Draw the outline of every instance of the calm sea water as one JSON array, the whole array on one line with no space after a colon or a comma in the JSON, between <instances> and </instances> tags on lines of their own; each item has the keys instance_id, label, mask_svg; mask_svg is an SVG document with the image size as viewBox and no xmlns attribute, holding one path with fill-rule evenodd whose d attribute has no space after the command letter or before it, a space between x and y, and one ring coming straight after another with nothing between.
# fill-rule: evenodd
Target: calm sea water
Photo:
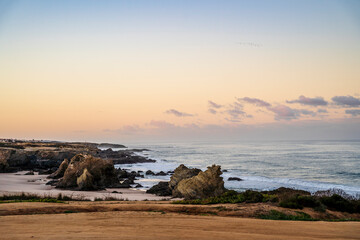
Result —
<instances>
[{"instance_id":1,"label":"calm sea water","mask_svg":"<svg viewBox=\"0 0 360 240\"><path fill-rule=\"evenodd\" d=\"M360 141L300 141L278 142L255 142L251 143L239 142L230 142L214 143L204 142L141 144L128 145L129 148L146 148L150 150L140 154L157 160L156 163L126 165L119 166L132 170L139 170L168 171L173 170L182 163L190 167L196 167L205 170L208 165L217 164L228 171L223 174L226 188L238 190L252 189L261 190L268 190L280 187L289 187L313 192L333 188L341 189L350 194L360 196ZM148 177L139 181L146 189L161 180L168 180L169 176L164 177ZM228 181L228 177L240 177L244 181Z\"/></svg>"}]
</instances>

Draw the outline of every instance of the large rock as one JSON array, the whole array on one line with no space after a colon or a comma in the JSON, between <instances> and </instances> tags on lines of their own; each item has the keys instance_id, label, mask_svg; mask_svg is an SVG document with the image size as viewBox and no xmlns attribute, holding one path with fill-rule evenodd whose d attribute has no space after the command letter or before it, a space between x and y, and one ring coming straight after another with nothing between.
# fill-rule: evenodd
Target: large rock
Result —
<instances>
[{"instance_id":1,"label":"large rock","mask_svg":"<svg viewBox=\"0 0 360 240\"><path fill-rule=\"evenodd\" d=\"M77 183L78 187L82 190L96 190L95 186L94 185L93 177L86 168L85 168L81 176L77 178Z\"/></svg>"},{"instance_id":2,"label":"large rock","mask_svg":"<svg viewBox=\"0 0 360 240\"><path fill-rule=\"evenodd\" d=\"M154 194L160 196L171 196L172 192L170 188L169 187L169 182L160 182L156 185L155 185L145 192L147 193Z\"/></svg>"},{"instance_id":3,"label":"large rock","mask_svg":"<svg viewBox=\"0 0 360 240\"><path fill-rule=\"evenodd\" d=\"M223 179L220 175L222 174L221 167L217 165L210 166L205 172L200 171L198 175L190 178L181 180L175 187L172 193L173 197L182 197L186 199L199 199L219 196L225 192L224 183Z\"/></svg>"},{"instance_id":4,"label":"large rock","mask_svg":"<svg viewBox=\"0 0 360 240\"><path fill-rule=\"evenodd\" d=\"M48 177L50 178L57 179L63 177L65 172L68 167L69 163L68 159L65 159L61 164L57 170Z\"/></svg>"},{"instance_id":5,"label":"large rock","mask_svg":"<svg viewBox=\"0 0 360 240\"><path fill-rule=\"evenodd\" d=\"M179 182L185 179L191 178L192 177L198 175L201 170L199 169L193 168L189 168L182 164L175 169L174 173L171 177L169 184L170 189L172 189L172 190L177 186Z\"/></svg>"},{"instance_id":6,"label":"large rock","mask_svg":"<svg viewBox=\"0 0 360 240\"><path fill-rule=\"evenodd\" d=\"M61 188L79 190L96 190L103 189L107 187L116 187L120 186L116 171L111 161L105 160L88 155L78 154L72 158L63 176L57 184L56 187ZM84 172L89 172L87 173L84 176Z\"/></svg>"},{"instance_id":7,"label":"large rock","mask_svg":"<svg viewBox=\"0 0 360 240\"><path fill-rule=\"evenodd\" d=\"M11 150L0 150L0 173L7 172L9 168L9 166L7 160L11 154Z\"/></svg>"}]
</instances>

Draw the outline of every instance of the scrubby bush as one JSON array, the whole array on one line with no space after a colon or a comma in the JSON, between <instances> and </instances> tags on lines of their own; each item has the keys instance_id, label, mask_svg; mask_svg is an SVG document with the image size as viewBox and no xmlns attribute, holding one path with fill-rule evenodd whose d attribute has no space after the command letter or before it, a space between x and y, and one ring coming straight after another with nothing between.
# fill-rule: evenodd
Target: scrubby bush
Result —
<instances>
[{"instance_id":1,"label":"scrubby bush","mask_svg":"<svg viewBox=\"0 0 360 240\"><path fill-rule=\"evenodd\" d=\"M274 210L270 210L267 214L263 214L258 217L262 219L281 220L288 220L307 221L313 221L317 219L314 219L309 215L303 212L297 212L297 215L288 215L284 213Z\"/></svg>"},{"instance_id":2,"label":"scrubby bush","mask_svg":"<svg viewBox=\"0 0 360 240\"><path fill-rule=\"evenodd\" d=\"M305 207L315 208L321 206L321 203L316 197L312 196L304 195L306 196L298 195L282 200L279 205L280 207L298 209L302 209Z\"/></svg>"},{"instance_id":3,"label":"scrubby bush","mask_svg":"<svg viewBox=\"0 0 360 240\"><path fill-rule=\"evenodd\" d=\"M276 201L276 196L274 195L263 194L259 192L248 190L242 193L239 193L235 191L231 190L230 190L218 197L214 197L203 199L187 200L175 201L172 203L177 204L201 204L203 205L208 204L229 203L241 203L245 202L250 203L255 203L272 201Z\"/></svg>"},{"instance_id":4,"label":"scrubby bush","mask_svg":"<svg viewBox=\"0 0 360 240\"><path fill-rule=\"evenodd\" d=\"M320 198L321 203L322 203L328 207L329 209L337 211L353 213L360 213L360 200L348 200L339 195L335 194L330 197L325 196Z\"/></svg>"}]
</instances>

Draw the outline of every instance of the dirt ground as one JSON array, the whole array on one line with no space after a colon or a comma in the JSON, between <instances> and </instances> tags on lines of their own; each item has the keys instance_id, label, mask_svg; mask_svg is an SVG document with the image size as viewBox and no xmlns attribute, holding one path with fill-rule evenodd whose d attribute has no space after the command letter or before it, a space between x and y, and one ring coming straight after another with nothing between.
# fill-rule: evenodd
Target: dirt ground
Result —
<instances>
[{"instance_id":1,"label":"dirt ground","mask_svg":"<svg viewBox=\"0 0 360 240\"><path fill-rule=\"evenodd\" d=\"M18 203L6 203L0 204L0 239L150 239L154 240L171 239L283 239L360 239L360 222L284 221L263 220L243 217L251 212L259 211L259 207L265 210L271 209L273 206L256 205L240 205L237 210L230 209L230 205L218 206L191 206L175 205L168 202L139 202L132 201L128 202L82 202L56 203L32 203L28 202Z\"/></svg>"},{"instance_id":2,"label":"dirt ground","mask_svg":"<svg viewBox=\"0 0 360 240\"><path fill-rule=\"evenodd\" d=\"M1 224L0 225L1 239L124 239L156 239L160 240L179 239L262 239L262 240L271 239L360 239L360 222L310 222L276 221L229 217L209 216L198 216L173 213L122 211L124 212L102 212L32 215L26 215L4 216L0 217Z\"/></svg>"}]
</instances>

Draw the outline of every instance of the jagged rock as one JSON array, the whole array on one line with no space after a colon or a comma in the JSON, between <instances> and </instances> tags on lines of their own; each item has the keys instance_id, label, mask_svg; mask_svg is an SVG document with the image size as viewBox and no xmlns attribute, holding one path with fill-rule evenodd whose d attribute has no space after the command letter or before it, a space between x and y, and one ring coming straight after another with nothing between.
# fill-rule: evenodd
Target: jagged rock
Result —
<instances>
[{"instance_id":1,"label":"jagged rock","mask_svg":"<svg viewBox=\"0 0 360 240\"><path fill-rule=\"evenodd\" d=\"M0 151L0 173L7 172L9 168L9 164L8 164L7 160L11 154L11 150L3 149L1 150Z\"/></svg>"},{"instance_id":2,"label":"jagged rock","mask_svg":"<svg viewBox=\"0 0 360 240\"><path fill-rule=\"evenodd\" d=\"M85 187L86 189L90 188L93 190L103 189L106 187L119 187L120 184L113 164L109 161L98 158L88 155L78 154L72 158L63 176L60 180L57 185L58 188L72 189L77 190L81 190ZM86 180L85 184L79 185L77 179L84 174L85 168L89 174L83 176ZM86 184L91 182L86 179L90 178L90 174L92 177L92 186L90 187Z\"/></svg>"},{"instance_id":3,"label":"jagged rock","mask_svg":"<svg viewBox=\"0 0 360 240\"><path fill-rule=\"evenodd\" d=\"M88 171L87 168L85 168L81 176L77 178L77 183L79 190L96 190L96 187L94 186L93 177Z\"/></svg>"},{"instance_id":4,"label":"jagged rock","mask_svg":"<svg viewBox=\"0 0 360 240\"><path fill-rule=\"evenodd\" d=\"M41 175L48 175L54 173L56 170L56 168L51 168L46 170L44 169L38 169L38 174Z\"/></svg>"},{"instance_id":5,"label":"jagged rock","mask_svg":"<svg viewBox=\"0 0 360 240\"><path fill-rule=\"evenodd\" d=\"M172 189L176 188L175 187L181 180L190 178L199 174L201 171L200 169L193 168L189 168L182 164L175 169L174 173L171 177L169 184L169 187Z\"/></svg>"},{"instance_id":6,"label":"jagged rock","mask_svg":"<svg viewBox=\"0 0 360 240\"><path fill-rule=\"evenodd\" d=\"M160 196L171 196L172 192L170 188L169 187L169 182L160 182L156 185L155 185L145 192L147 193L154 194Z\"/></svg>"},{"instance_id":7,"label":"jagged rock","mask_svg":"<svg viewBox=\"0 0 360 240\"><path fill-rule=\"evenodd\" d=\"M57 186L55 185L60 181L57 179L52 180L48 181L45 185Z\"/></svg>"},{"instance_id":8,"label":"jagged rock","mask_svg":"<svg viewBox=\"0 0 360 240\"><path fill-rule=\"evenodd\" d=\"M68 167L69 163L68 159L65 159L60 165L58 169L48 177L50 178L57 179L63 177L65 172Z\"/></svg>"},{"instance_id":9,"label":"jagged rock","mask_svg":"<svg viewBox=\"0 0 360 240\"><path fill-rule=\"evenodd\" d=\"M133 182L131 182L131 181L127 179L128 180L126 180L121 183L120 184L118 187L119 188L131 188L131 184L133 184Z\"/></svg>"},{"instance_id":10,"label":"jagged rock","mask_svg":"<svg viewBox=\"0 0 360 240\"><path fill-rule=\"evenodd\" d=\"M219 176L222 174L221 167L217 165L210 166L205 172L200 171L198 175L190 178L181 180L175 187L172 193L173 197L182 197L186 199L199 199L211 197L219 196L225 192L224 183L223 178Z\"/></svg>"},{"instance_id":11,"label":"jagged rock","mask_svg":"<svg viewBox=\"0 0 360 240\"><path fill-rule=\"evenodd\" d=\"M155 173L153 171L149 170L148 171L147 170L145 174L148 175L155 175Z\"/></svg>"},{"instance_id":12,"label":"jagged rock","mask_svg":"<svg viewBox=\"0 0 360 240\"><path fill-rule=\"evenodd\" d=\"M34 175L34 171L30 171L24 174L25 175Z\"/></svg>"},{"instance_id":13,"label":"jagged rock","mask_svg":"<svg viewBox=\"0 0 360 240\"><path fill-rule=\"evenodd\" d=\"M244 181L240 178L236 177L230 177L229 176L228 181Z\"/></svg>"},{"instance_id":14,"label":"jagged rock","mask_svg":"<svg viewBox=\"0 0 360 240\"><path fill-rule=\"evenodd\" d=\"M135 187L135 188L139 188L143 187L141 184L137 184Z\"/></svg>"}]
</instances>

